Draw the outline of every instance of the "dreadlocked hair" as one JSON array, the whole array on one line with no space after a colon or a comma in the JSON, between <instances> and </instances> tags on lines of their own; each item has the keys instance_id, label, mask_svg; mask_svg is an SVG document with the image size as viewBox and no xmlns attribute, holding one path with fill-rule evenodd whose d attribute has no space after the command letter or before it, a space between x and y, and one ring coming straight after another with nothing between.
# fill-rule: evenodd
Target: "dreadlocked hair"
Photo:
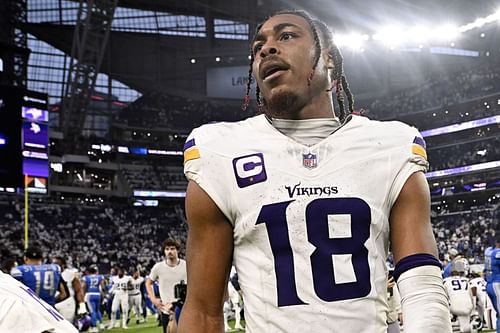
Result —
<instances>
[{"instance_id":1,"label":"dreadlocked hair","mask_svg":"<svg viewBox=\"0 0 500 333\"><path fill-rule=\"evenodd\" d=\"M306 11L300 10L286 10L278 12L269 17L286 14L295 15L301 17L307 22L313 35L315 51L312 67L311 74L307 81L309 85L321 56L322 44L330 51L334 62L334 69L332 73L331 79L336 82L336 97L340 112L340 119L344 120L348 115L354 111L354 98L343 70L343 58L338 47L333 40L333 34L327 25L322 21L312 18ZM243 110L246 110L250 104L251 96L250 98L251 85L253 81L252 76L253 72L252 68L255 57L252 48L253 43L264 22L257 26L250 44L250 59L247 84L246 89L246 94L244 99ZM263 110L263 102L260 95L260 89L257 84L256 91L256 99L260 114ZM345 109L344 93L348 101L348 110Z\"/></svg>"},{"instance_id":2,"label":"dreadlocked hair","mask_svg":"<svg viewBox=\"0 0 500 333\"><path fill-rule=\"evenodd\" d=\"M328 49L333 59L334 65L334 69L331 76L332 81L336 82L336 97L339 108L339 116L341 120L344 120L349 114L354 112L354 97L351 91L344 72L343 65L343 58L340 50L334 42L332 33L328 26L323 22L315 19L314 23L317 27L321 35L322 41L327 49ZM347 97L348 107L346 111L344 95Z\"/></svg>"}]
</instances>

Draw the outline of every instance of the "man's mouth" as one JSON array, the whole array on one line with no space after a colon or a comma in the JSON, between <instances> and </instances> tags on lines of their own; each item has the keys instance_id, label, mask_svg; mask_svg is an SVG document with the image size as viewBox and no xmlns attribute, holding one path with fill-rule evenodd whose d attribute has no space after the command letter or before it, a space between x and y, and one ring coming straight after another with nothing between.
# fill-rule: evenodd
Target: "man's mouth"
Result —
<instances>
[{"instance_id":1,"label":"man's mouth","mask_svg":"<svg viewBox=\"0 0 500 333\"><path fill-rule=\"evenodd\" d=\"M263 81L267 81L276 77L282 74L290 68L286 65L281 63L275 62L271 62L273 63L264 64L262 67L261 72L261 76L263 80Z\"/></svg>"}]
</instances>

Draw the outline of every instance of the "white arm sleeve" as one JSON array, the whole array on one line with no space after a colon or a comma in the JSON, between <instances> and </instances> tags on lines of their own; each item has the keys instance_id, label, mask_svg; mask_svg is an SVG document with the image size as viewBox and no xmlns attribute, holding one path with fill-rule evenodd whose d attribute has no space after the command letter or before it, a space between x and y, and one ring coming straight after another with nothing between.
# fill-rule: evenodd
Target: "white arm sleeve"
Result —
<instances>
[{"instance_id":1,"label":"white arm sleeve","mask_svg":"<svg viewBox=\"0 0 500 333\"><path fill-rule=\"evenodd\" d=\"M401 297L404 328L405 333L450 333L452 332L448 300L443 284L440 270L437 266L427 265L413 268L401 274L397 283Z\"/></svg>"}]
</instances>

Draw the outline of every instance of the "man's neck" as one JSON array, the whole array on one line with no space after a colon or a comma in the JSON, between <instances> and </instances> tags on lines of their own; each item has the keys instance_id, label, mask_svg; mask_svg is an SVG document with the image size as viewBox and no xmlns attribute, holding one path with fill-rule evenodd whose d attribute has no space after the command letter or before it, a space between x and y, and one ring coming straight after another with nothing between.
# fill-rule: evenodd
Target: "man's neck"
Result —
<instances>
[{"instance_id":1,"label":"man's neck","mask_svg":"<svg viewBox=\"0 0 500 333\"><path fill-rule=\"evenodd\" d=\"M177 258L172 259L168 258L167 257L165 261L168 266L174 267L178 265L179 259Z\"/></svg>"},{"instance_id":2,"label":"man's neck","mask_svg":"<svg viewBox=\"0 0 500 333\"><path fill-rule=\"evenodd\" d=\"M326 95L328 96L322 94L315 96L305 105L296 109L281 110L277 110L277 112L269 112L268 116L275 118L295 120L301 120L321 118L331 118L335 117L335 114L333 104L333 100L331 95ZM301 105L298 102L297 105Z\"/></svg>"}]
</instances>

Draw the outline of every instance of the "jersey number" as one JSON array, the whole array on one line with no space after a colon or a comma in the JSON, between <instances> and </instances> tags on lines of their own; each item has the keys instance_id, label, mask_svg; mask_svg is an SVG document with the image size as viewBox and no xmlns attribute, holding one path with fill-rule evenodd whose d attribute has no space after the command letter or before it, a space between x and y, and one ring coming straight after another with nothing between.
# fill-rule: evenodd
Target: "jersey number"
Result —
<instances>
[{"instance_id":1,"label":"jersey number","mask_svg":"<svg viewBox=\"0 0 500 333\"><path fill-rule=\"evenodd\" d=\"M98 288L99 284L99 278L91 278L90 281L91 281L90 285L90 289L91 288L95 289Z\"/></svg>"},{"instance_id":2,"label":"jersey number","mask_svg":"<svg viewBox=\"0 0 500 333\"><path fill-rule=\"evenodd\" d=\"M40 271L37 271L33 273L35 277L36 282L35 291L39 296L40 294L40 289L42 286L42 289L46 291L51 295L53 295L55 290L55 283L54 272L52 271L46 271L42 275ZM43 281L42 280L43 277Z\"/></svg>"},{"instance_id":3,"label":"jersey number","mask_svg":"<svg viewBox=\"0 0 500 333\"><path fill-rule=\"evenodd\" d=\"M456 291L464 289L464 290L468 290L468 287L469 285L467 280L452 280L451 283L453 287L453 290Z\"/></svg>"},{"instance_id":4,"label":"jersey number","mask_svg":"<svg viewBox=\"0 0 500 333\"><path fill-rule=\"evenodd\" d=\"M368 251L364 244L369 237L371 220L370 208L366 202L358 198L323 198L313 200L305 207L305 218L308 241L316 248L310 257L314 289L317 296L324 301L329 302L363 297L369 294L371 289L368 259ZM286 210L289 205L293 200L263 206L258 216L256 224L265 223L273 256L276 275L278 307L305 304L298 296L294 271L294 259L289 237ZM341 283L335 283L332 255L350 255L351 262L356 278L355 282ZM329 227L329 217L335 215L350 215L350 237L330 238Z\"/></svg>"}]
</instances>

